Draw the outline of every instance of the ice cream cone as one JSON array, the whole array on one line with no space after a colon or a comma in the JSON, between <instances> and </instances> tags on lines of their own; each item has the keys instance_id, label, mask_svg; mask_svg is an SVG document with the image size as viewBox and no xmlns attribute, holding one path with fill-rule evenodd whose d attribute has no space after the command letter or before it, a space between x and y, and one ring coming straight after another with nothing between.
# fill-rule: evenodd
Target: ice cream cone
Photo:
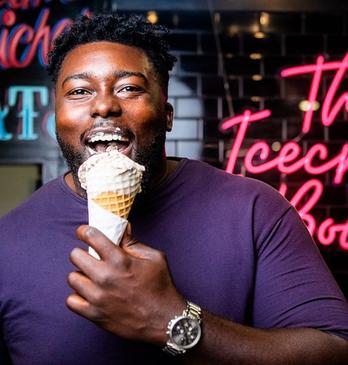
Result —
<instances>
[{"instance_id":1,"label":"ice cream cone","mask_svg":"<svg viewBox=\"0 0 348 365\"><path fill-rule=\"evenodd\" d=\"M131 194L127 194L121 195L116 192L105 192L98 195L92 198L95 203L112 213L127 220L129 214L136 195L138 191L135 191Z\"/></svg>"},{"instance_id":2,"label":"ice cream cone","mask_svg":"<svg viewBox=\"0 0 348 365\"><path fill-rule=\"evenodd\" d=\"M137 193L141 191L141 183L144 167L136 163L116 150L95 154L82 164L78 172L81 185L87 192L89 224L97 228L116 244L119 244L127 224L127 219ZM95 251L90 250L91 254L96 257Z\"/></svg>"}]
</instances>

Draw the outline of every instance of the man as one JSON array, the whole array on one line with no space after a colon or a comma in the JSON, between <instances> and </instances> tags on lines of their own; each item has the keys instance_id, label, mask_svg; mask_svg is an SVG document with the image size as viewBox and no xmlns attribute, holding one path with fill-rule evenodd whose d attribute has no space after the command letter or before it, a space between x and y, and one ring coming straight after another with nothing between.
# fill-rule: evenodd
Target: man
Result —
<instances>
[{"instance_id":1,"label":"man","mask_svg":"<svg viewBox=\"0 0 348 365\"><path fill-rule=\"evenodd\" d=\"M50 58L49 70L55 80L57 137L70 169L69 173L45 185L26 202L1 220L0 277L1 362L17 364L136 364L140 362L155 364L346 364L348 360L348 306L296 211L273 189L258 181L230 175L197 161L166 159L164 149L165 135L172 127L173 109L167 101L168 72L175 62L163 40L163 29L136 17L110 16L83 18L57 40ZM146 167L143 190L132 209L129 225L119 247L112 244L101 232L87 225L86 195L77 178L78 167L92 154L104 151L111 143L123 153ZM102 259L97 260L86 252L88 246L93 247Z\"/></svg>"}]
</instances>

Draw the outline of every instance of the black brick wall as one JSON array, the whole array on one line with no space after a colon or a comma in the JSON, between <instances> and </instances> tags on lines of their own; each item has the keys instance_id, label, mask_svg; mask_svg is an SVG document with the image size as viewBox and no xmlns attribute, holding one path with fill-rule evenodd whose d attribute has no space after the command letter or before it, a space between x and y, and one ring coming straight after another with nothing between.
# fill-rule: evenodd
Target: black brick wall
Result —
<instances>
[{"instance_id":1,"label":"black brick wall","mask_svg":"<svg viewBox=\"0 0 348 365\"><path fill-rule=\"evenodd\" d=\"M320 122L320 110L315 112L311 130L304 137L300 134L302 115L298 107L299 102L307 97L311 78L307 76L282 79L279 72L287 67L314 63L318 54L325 55L326 61L341 60L348 50L348 2L336 0L322 0L307 2L302 0L269 2L265 0L226 1L216 0L211 3L228 5L209 12L206 1L194 0L149 1L123 0L84 1L75 0L70 2L42 2L42 6L53 6L50 18L51 26L62 16L75 17L84 6L90 6L92 11L105 10L103 5L117 5L120 11L128 13L140 12L147 16L147 10L157 10L158 22L167 26L171 29L170 41L172 53L177 56L178 61L173 71L169 91L169 98L175 109L175 121L173 131L167 136L167 154L200 159L220 168L225 169L234 133L222 134L218 128L223 119L243 112L247 107L255 112L267 108L272 109L272 116L265 121L250 124L235 170L236 174L244 171L243 160L247 149L263 138L270 145L274 142L284 145L288 140L296 139L305 154L314 143L325 143L329 151L329 157L334 157L348 139L347 112L341 111L331 127L323 127ZM55 172L66 170L63 161L57 157L56 145L52 151L48 149L51 145L42 140L39 149L36 141L22 146L16 140L11 142L1 141L0 146L0 162L11 163L15 157L20 162L44 161L44 181L54 177ZM330 216L338 223L347 222L348 194L347 178L339 186L332 183L334 175L332 171L316 177L324 186L324 193L311 212L317 221L321 222ZM13 84L48 84L44 69L35 62L29 69L1 70L0 104L6 99L6 86ZM348 298L348 251L342 250L337 239L331 246L318 246ZM302 170L283 177L277 170L251 176L262 180L278 188L281 181L288 185L288 196L293 196L301 185L311 177ZM18 22L27 22L33 26L39 10L17 11ZM333 78L334 73L325 73L319 93L318 99L321 104ZM268 13L269 21L267 25L260 25L261 10ZM6 124L13 127L17 121L12 109ZM232 111L227 101L226 84L232 98ZM338 93L346 92L347 77L345 77ZM256 31L263 31L265 38L255 38ZM37 118L35 127L40 127L41 120ZM221 48L217 46L216 35ZM31 161L25 159L27 154ZM214 30L212 18L216 26Z\"/></svg>"},{"instance_id":2,"label":"black brick wall","mask_svg":"<svg viewBox=\"0 0 348 365\"><path fill-rule=\"evenodd\" d=\"M267 108L272 109L272 117L263 122L250 124L243 146L244 150L262 138L270 143L277 140L282 144L294 138L298 138L301 127L302 113L298 107L300 101L307 98L311 79L310 75L282 79L279 72L286 67L315 63L316 57L321 54L325 56L326 61L341 60L347 50L348 12L336 12L333 8L332 12L269 12L269 24L264 26L259 25L260 11L217 11L213 17L219 19L217 30L222 52L223 66L219 63L218 50L212 25L212 17L208 11L158 11L158 20L171 28L170 40L172 52L178 57L178 63L173 71L169 97L175 108L175 122L173 132L168 135L167 148L168 155L178 155L201 159L220 168L225 168L233 134L224 135L217 129L221 120L230 116L224 86L223 67L226 71L234 112L239 114L247 107L255 111ZM338 224L347 221L348 193L347 178L339 186L332 184L333 172L315 177L324 183L324 194L311 212L319 223L331 216ZM332 158L348 139L347 112L341 112L332 126L324 128L320 122L320 110L315 113L311 131L298 140L305 154L313 143L324 142ZM328 247L317 244L345 293L348 297L348 251L341 250L337 240ZM287 182L290 197L311 176L301 170L283 178L277 170L251 176L262 180L278 188L280 181ZM318 97L321 104L334 74L327 73L323 78ZM235 173L243 170L243 153L239 158ZM256 39L254 34L257 29L263 31L266 38ZM253 59L249 56L254 53L262 54L260 59ZM256 82L252 75L261 75L262 79ZM339 94L345 91L346 85L342 83Z\"/></svg>"}]
</instances>

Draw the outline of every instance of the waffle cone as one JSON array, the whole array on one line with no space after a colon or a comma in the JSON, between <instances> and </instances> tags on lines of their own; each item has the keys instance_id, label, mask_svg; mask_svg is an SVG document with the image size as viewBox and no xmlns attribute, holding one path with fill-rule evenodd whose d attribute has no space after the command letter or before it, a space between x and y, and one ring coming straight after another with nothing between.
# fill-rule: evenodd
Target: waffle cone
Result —
<instances>
[{"instance_id":1,"label":"waffle cone","mask_svg":"<svg viewBox=\"0 0 348 365\"><path fill-rule=\"evenodd\" d=\"M98 195L93 196L92 200L101 207L115 215L127 219L129 214L136 195L138 191L136 190L128 194L122 194L115 192L104 192Z\"/></svg>"}]
</instances>

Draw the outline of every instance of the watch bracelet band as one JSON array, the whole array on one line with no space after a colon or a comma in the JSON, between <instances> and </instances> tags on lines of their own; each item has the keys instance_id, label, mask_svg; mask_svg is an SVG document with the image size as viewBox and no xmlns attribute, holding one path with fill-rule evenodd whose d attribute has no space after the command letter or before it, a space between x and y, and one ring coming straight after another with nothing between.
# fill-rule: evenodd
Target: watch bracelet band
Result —
<instances>
[{"instance_id":1,"label":"watch bracelet band","mask_svg":"<svg viewBox=\"0 0 348 365\"><path fill-rule=\"evenodd\" d=\"M185 349L181 349L177 347L173 344L171 343L167 343L164 348L161 349L164 351L164 352L173 356L177 356L178 355L183 354L187 351Z\"/></svg>"},{"instance_id":2,"label":"watch bracelet band","mask_svg":"<svg viewBox=\"0 0 348 365\"><path fill-rule=\"evenodd\" d=\"M187 301L187 306L183 314L184 315L192 317L196 319L200 322L201 322L201 308L197 305L189 301Z\"/></svg>"},{"instance_id":3,"label":"watch bracelet band","mask_svg":"<svg viewBox=\"0 0 348 365\"><path fill-rule=\"evenodd\" d=\"M201 308L197 305L187 300L187 304L186 308L182 313L183 316L188 316L197 319L200 324L201 320ZM162 348L163 351L173 356L175 356L183 354L186 352L186 349L182 349L178 347L173 343L167 342L164 348Z\"/></svg>"}]
</instances>

